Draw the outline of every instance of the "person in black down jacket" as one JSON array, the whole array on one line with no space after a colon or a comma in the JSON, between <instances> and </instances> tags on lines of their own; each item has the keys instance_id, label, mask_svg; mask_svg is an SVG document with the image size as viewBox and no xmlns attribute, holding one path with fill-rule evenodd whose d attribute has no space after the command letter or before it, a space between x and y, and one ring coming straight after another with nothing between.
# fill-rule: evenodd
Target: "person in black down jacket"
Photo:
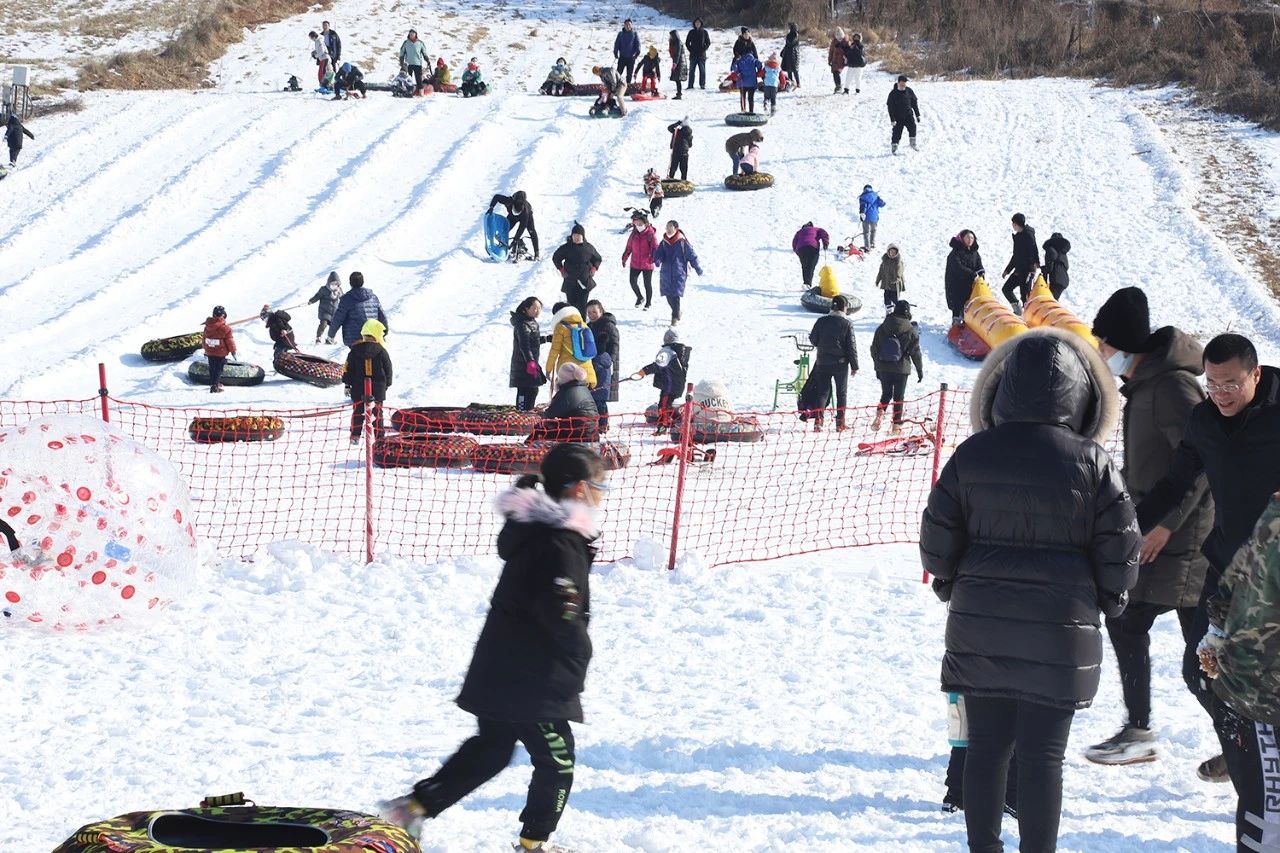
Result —
<instances>
[{"instance_id":1,"label":"person in black down jacket","mask_svg":"<svg viewBox=\"0 0 1280 853\"><path fill-rule=\"evenodd\" d=\"M815 348L815 364L801 391L799 405L802 420L812 416L814 423L814 432L821 431L824 410L831 395L831 383L835 382L836 416L836 429L843 432L846 428L847 384L849 377L856 374L858 366L854 331L847 315L849 305L848 298L838 294L832 300L830 313L816 321L808 337Z\"/></svg>"},{"instance_id":2,"label":"person in black down jacket","mask_svg":"<svg viewBox=\"0 0 1280 853\"><path fill-rule=\"evenodd\" d=\"M710 44L709 34L703 25L703 20L699 17L692 20L692 27L686 36L685 45L688 51L689 73L687 87L692 90L694 85L696 71L699 77L699 88L706 90L706 59Z\"/></svg>"},{"instance_id":3,"label":"person in black down jacket","mask_svg":"<svg viewBox=\"0 0 1280 853\"><path fill-rule=\"evenodd\" d=\"M693 130L686 117L668 126L667 130L671 135L669 146L671 150L667 180L675 179L677 168L680 174L680 180L687 180L687 175L690 150L693 144Z\"/></svg>"},{"instance_id":4,"label":"person in black down jacket","mask_svg":"<svg viewBox=\"0 0 1280 853\"><path fill-rule=\"evenodd\" d=\"M1043 244L1044 254L1043 271L1054 299L1058 299L1069 285L1069 261L1067 255L1071 248L1070 242L1060 233L1054 232L1048 240Z\"/></svg>"},{"instance_id":5,"label":"person in black down jacket","mask_svg":"<svg viewBox=\"0 0 1280 853\"><path fill-rule=\"evenodd\" d=\"M383 406L388 388L392 386L393 366L384 344L385 326L376 319L366 320L361 331L362 337L351 347L346 360L342 377L343 382L351 391L351 396L354 401L351 422L351 443L355 444L359 442L365 422L365 406L370 405L375 437L380 440L384 433ZM370 381L371 401L365 398L365 379Z\"/></svg>"},{"instance_id":6,"label":"person in black down jacket","mask_svg":"<svg viewBox=\"0 0 1280 853\"><path fill-rule=\"evenodd\" d=\"M510 763L517 741L525 745L534 768L522 817L521 846L536 850L555 831L571 791L575 758L574 737L570 723L584 720L580 698L593 649L588 632L590 616L589 572L595 553L592 542L599 536L594 511L602 504L607 487L605 466L597 453L580 444L558 444L543 458L540 475L525 475L497 499L497 508L506 520L497 540L498 554L505 561L457 703L459 707L477 717L478 731L430 778L415 783L412 793L380 804L386 818L419 838L425 820L436 816L502 771Z\"/></svg>"},{"instance_id":7,"label":"person in black down jacket","mask_svg":"<svg viewBox=\"0 0 1280 853\"><path fill-rule=\"evenodd\" d=\"M958 447L931 492L922 520L920 548L924 568L935 576L934 591L949 604L941 689L963 695L968 718L968 753L964 775L964 802L970 852L998 853L1008 756L1016 750L1018 769L1018 823L1022 851L1054 851L1062 801L1062 763L1074 712L1090 704L1098 688L1102 653L1099 610L1118 617L1138 576L1139 536L1133 507L1117 467L1098 442L1112 435L1119 411L1114 382L1097 351L1080 336L1039 327L1005 342L988 356L971 395L971 421L975 433Z\"/></svg>"},{"instance_id":8,"label":"person in black down jacket","mask_svg":"<svg viewBox=\"0 0 1280 853\"><path fill-rule=\"evenodd\" d=\"M509 386L516 389L516 407L518 411L529 411L533 409L540 387L548 381L541 366L540 345L551 340L551 336L541 334L538 320L543 306L538 298L530 296L523 300L511 315L510 321L513 328L513 346L509 376Z\"/></svg>"},{"instance_id":9,"label":"person in black down jacket","mask_svg":"<svg viewBox=\"0 0 1280 853\"><path fill-rule=\"evenodd\" d=\"M602 262L602 258L593 245L585 241L585 228L575 221L568 239L553 253L552 262L563 277L561 291L565 294L567 302L576 308L582 317L586 316L586 307L590 292L596 285L594 277Z\"/></svg>"},{"instance_id":10,"label":"person in black down jacket","mask_svg":"<svg viewBox=\"0 0 1280 853\"><path fill-rule=\"evenodd\" d=\"M872 336L871 351L876 377L880 382L882 391L876 414L871 424L872 431L879 430L886 409L893 403L891 435L900 435L903 418L903 404L906 386L914 364L919 383L923 381L923 365L918 331L911 321L910 303L899 299Z\"/></svg>"},{"instance_id":11,"label":"person in black down jacket","mask_svg":"<svg viewBox=\"0 0 1280 853\"><path fill-rule=\"evenodd\" d=\"M796 23L790 23L789 27L780 56L781 68L789 77L791 88L799 90L800 86L800 77L798 65L799 59L799 38L798 29Z\"/></svg>"},{"instance_id":12,"label":"person in black down jacket","mask_svg":"<svg viewBox=\"0 0 1280 853\"><path fill-rule=\"evenodd\" d=\"M518 190L511 196L495 194L491 200L487 211L491 213L496 205L501 204L507 208L507 218L510 228L515 227L515 234L509 234L509 243L513 243L527 231L533 252L533 260L539 260L539 240L534 221L534 217L531 204L527 200L526 192Z\"/></svg>"},{"instance_id":13,"label":"person in black down jacket","mask_svg":"<svg viewBox=\"0 0 1280 853\"><path fill-rule=\"evenodd\" d=\"M907 85L908 79L905 75L899 75L894 87L888 96L886 103L892 126L891 133L891 152L896 155L903 131L907 130L911 149L917 149L917 130L916 123L920 116L917 99L913 90Z\"/></svg>"},{"instance_id":14,"label":"person in black down jacket","mask_svg":"<svg viewBox=\"0 0 1280 853\"><path fill-rule=\"evenodd\" d=\"M966 229L950 239L951 250L947 258L945 273L945 289L947 305L951 312L953 325L963 325L964 306L968 301L975 279L984 273L983 265L976 236L971 230Z\"/></svg>"},{"instance_id":15,"label":"person in black down jacket","mask_svg":"<svg viewBox=\"0 0 1280 853\"><path fill-rule=\"evenodd\" d=\"M620 363L620 336L614 315L606 311L600 300L592 300L587 303L587 320L596 342L597 356L591 360L596 376L596 386L591 393L599 414L599 432L608 432L608 403L619 401L619 385L616 376Z\"/></svg>"},{"instance_id":16,"label":"person in black down jacket","mask_svg":"<svg viewBox=\"0 0 1280 853\"><path fill-rule=\"evenodd\" d=\"M1029 292L1033 275L1040 265L1040 258L1034 228L1026 224L1026 216L1020 212L1014 214L1011 220L1013 248L1011 258L1001 274L1007 278L1002 291L1015 313L1020 314Z\"/></svg>"},{"instance_id":17,"label":"person in black down jacket","mask_svg":"<svg viewBox=\"0 0 1280 853\"><path fill-rule=\"evenodd\" d=\"M543 420L538 423L532 434L532 440L587 443L599 440L599 413L590 389L587 384L587 374L581 366L573 362L565 362L558 367L556 377L556 391L549 405L542 413Z\"/></svg>"}]
</instances>

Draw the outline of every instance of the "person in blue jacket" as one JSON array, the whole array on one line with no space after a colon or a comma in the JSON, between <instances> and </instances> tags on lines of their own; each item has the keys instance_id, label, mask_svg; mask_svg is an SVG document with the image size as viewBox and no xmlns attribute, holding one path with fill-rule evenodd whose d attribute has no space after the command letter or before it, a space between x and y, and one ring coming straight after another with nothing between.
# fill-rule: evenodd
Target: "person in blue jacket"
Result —
<instances>
[{"instance_id":1,"label":"person in blue jacket","mask_svg":"<svg viewBox=\"0 0 1280 853\"><path fill-rule=\"evenodd\" d=\"M737 84L740 95L740 111L746 113L754 113L754 96L757 85L759 73L763 67L754 53L744 53L734 61L733 70L737 75Z\"/></svg>"},{"instance_id":2,"label":"person in blue jacket","mask_svg":"<svg viewBox=\"0 0 1280 853\"><path fill-rule=\"evenodd\" d=\"M624 23L623 28L615 38L613 53L617 61L617 71L620 75L625 71L626 81L629 85L633 80L635 62L642 51L638 34L634 31L631 19L627 19Z\"/></svg>"},{"instance_id":3,"label":"person in blue jacket","mask_svg":"<svg viewBox=\"0 0 1280 853\"><path fill-rule=\"evenodd\" d=\"M862 222L863 238L863 250L874 249L880 208L884 207L885 203L871 185L867 183L858 199L859 205L859 218Z\"/></svg>"},{"instance_id":4,"label":"person in blue jacket","mask_svg":"<svg viewBox=\"0 0 1280 853\"><path fill-rule=\"evenodd\" d=\"M664 236L654 251L653 257L655 265L660 269L660 292L667 300L671 308L671 326L677 325L681 317L681 302L688 276L688 269L691 265L699 276L703 275L696 253L675 220L671 220L666 223Z\"/></svg>"},{"instance_id":5,"label":"person in blue jacket","mask_svg":"<svg viewBox=\"0 0 1280 853\"><path fill-rule=\"evenodd\" d=\"M341 296L328 330L328 337L333 338L340 329L344 345L349 347L361 339L364 323L370 319L375 319L384 325L384 335L390 328L385 314L376 295L364 286L364 279L361 272L352 272L349 277L350 290Z\"/></svg>"}]
</instances>

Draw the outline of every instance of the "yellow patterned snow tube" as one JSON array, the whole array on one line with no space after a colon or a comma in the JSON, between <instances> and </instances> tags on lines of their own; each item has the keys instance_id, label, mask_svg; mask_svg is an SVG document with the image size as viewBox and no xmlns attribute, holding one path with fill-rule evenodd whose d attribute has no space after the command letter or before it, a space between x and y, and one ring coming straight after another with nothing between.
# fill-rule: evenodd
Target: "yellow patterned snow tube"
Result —
<instances>
[{"instance_id":1,"label":"yellow patterned snow tube","mask_svg":"<svg viewBox=\"0 0 1280 853\"><path fill-rule=\"evenodd\" d=\"M1030 327L1052 327L1077 334L1096 347L1097 342L1090 328L1054 298L1043 275L1037 275L1030 294L1023 311L1023 318Z\"/></svg>"},{"instance_id":2,"label":"yellow patterned snow tube","mask_svg":"<svg viewBox=\"0 0 1280 853\"><path fill-rule=\"evenodd\" d=\"M1027 325L1008 307L993 295L984 278L979 276L974 283L969 300L964 307L964 323L987 344L993 349L1005 341L1028 330Z\"/></svg>"},{"instance_id":3,"label":"yellow patterned snow tube","mask_svg":"<svg viewBox=\"0 0 1280 853\"><path fill-rule=\"evenodd\" d=\"M834 269L828 263L819 270L819 282L820 294L825 297L830 298L840 294L840 290Z\"/></svg>"}]
</instances>

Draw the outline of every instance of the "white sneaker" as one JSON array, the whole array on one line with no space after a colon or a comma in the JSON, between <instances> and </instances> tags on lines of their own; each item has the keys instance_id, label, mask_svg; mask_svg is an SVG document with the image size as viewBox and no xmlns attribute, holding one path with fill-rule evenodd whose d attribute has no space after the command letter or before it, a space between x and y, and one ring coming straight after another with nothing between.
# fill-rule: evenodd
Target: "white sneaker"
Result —
<instances>
[{"instance_id":1,"label":"white sneaker","mask_svg":"<svg viewBox=\"0 0 1280 853\"><path fill-rule=\"evenodd\" d=\"M405 830L415 840L420 840L426 817L420 804L410 796L406 795L378 803L379 813L385 820Z\"/></svg>"},{"instance_id":2,"label":"white sneaker","mask_svg":"<svg viewBox=\"0 0 1280 853\"><path fill-rule=\"evenodd\" d=\"M1127 765L1155 761L1159 757L1155 745L1155 736L1151 729L1126 726L1111 738L1087 748L1084 755L1090 762L1106 765Z\"/></svg>"}]
</instances>

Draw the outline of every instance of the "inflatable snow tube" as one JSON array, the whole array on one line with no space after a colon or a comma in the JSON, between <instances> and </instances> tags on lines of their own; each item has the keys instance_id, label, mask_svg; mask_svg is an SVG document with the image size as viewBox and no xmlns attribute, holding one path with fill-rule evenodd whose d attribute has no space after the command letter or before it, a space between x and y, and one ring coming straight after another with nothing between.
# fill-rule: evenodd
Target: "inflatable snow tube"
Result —
<instances>
[{"instance_id":1,"label":"inflatable snow tube","mask_svg":"<svg viewBox=\"0 0 1280 853\"><path fill-rule=\"evenodd\" d=\"M602 111L598 111L591 109L588 113L588 117L593 119L608 118L624 118L623 114L619 111L608 110Z\"/></svg>"},{"instance_id":2,"label":"inflatable snow tube","mask_svg":"<svg viewBox=\"0 0 1280 853\"><path fill-rule=\"evenodd\" d=\"M484 473L517 474L538 473L544 455L560 442L548 441L538 441L529 443L480 445L473 454L472 463L475 470ZM607 471L626 467L630 460L630 451L627 446L608 442L586 444L601 455Z\"/></svg>"},{"instance_id":3,"label":"inflatable snow tube","mask_svg":"<svg viewBox=\"0 0 1280 853\"><path fill-rule=\"evenodd\" d=\"M724 183L727 189L738 191L747 191L758 190L770 187L774 184L774 178L770 173L757 172L750 175L731 175L725 178Z\"/></svg>"},{"instance_id":4,"label":"inflatable snow tube","mask_svg":"<svg viewBox=\"0 0 1280 853\"><path fill-rule=\"evenodd\" d=\"M255 386L261 384L266 376L263 367L243 362L233 362L227 361L221 379L221 384L231 386ZM188 368L188 376L193 384L211 386L211 376L208 362L204 360L192 361Z\"/></svg>"},{"instance_id":5,"label":"inflatable snow tube","mask_svg":"<svg viewBox=\"0 0 1280 853\"><path fill-rule=\"evenodd\" d=\"M332 809L288 807L234 806L130 813L86 825L55 849L54 853L106 853L110 851L196 851L226 853L303 853L352 853L357 850L375 853L417 853L419 847L404 830L368 814Z\"/></svg>"},{"instance_id":6,"label":"inflatable snow tube","mask_svg":"<svg viewBox=\"0 0 1280 853\"><path fill-rule=\"evenodd\" d=\"M199 443L217 443L247 441L273 441L279 439L286 430L282 418L270 416L241 416L222 418L196 418L191 421L188 428L190 438Z\"/></svg>"},{"instance_id":7,"label":"inflatable snow tube","mask_svg":"<svg viewBox=\"0 0 1280 853\"><path fill-rule=\"evenodd\" d=\"M575 84L572 88L572 94L579 96L588 96L598 97L604 90L603 83L593 83ZM640 84L636 83L632 83L627 86L625 94L629 95L641 93Z\"/></svg>"},{"instance_id":8,"label":"inflatable snow tube","mask_svg":"<svg viewBox=\"0 0 1280 853\"><path fill-rule=\"evenodd\" d=\"M438 468L463 468L471 464L473 454L479 445L475 440L466 436L423 433L391 436L376 440L373 446L373 462L376 467L395 468L433 467Z\"/></svg>"},{"instance_id":9,"label":"inflatable snow tube","mask_svg":"<svg viewBox=\"0 0 1280 853\"><path fill-rule=\"evenodd\" d=\"M1058 302L1053 296L1047 282L1042 275L1037 275L1022 314L1022 320L1031 328L1048 326L1071 332L1079 336L1096 348L1098 343L1092 333L1091 328Z\"/></svg>"},{"instance_id":10,"label":"inflatable snow tube","mask_svg":"<svg viewBox=\"0 0 1280 853\"><path fill-rule=\"evenodd\" d=\"M303 354L295 351L289 351L281 354L274 359L274 367L277 373L324 389L342 383L343 365L315 356Z\"/></svg>"},{"instance_id":11,"label":"inflatable snow tube","mask_svg":"<svg viewBox=\"0 0 1280 853\"><path fill-rule=\"evenodd\" d=\"M202 347L203 339L202 331L188 334L148 341L141 346L141 355L147 361L159 363L181 361L194 353Z\"/></svg>"},{"instance_id":12,"label":"inflatable snow tube","mask_svg":"<svg viewBox=\"0 0 1280 853\"><path fill-rule=\"evenodd\" d=\"M695 414L690 425L692 442L698 444L724 442L733 442L744 443L762 441L765 435L765 430L759 423L758 418L752 415L732 415L731 419L722 421L698 418ZM683 423L681 419L675 419L672 424L670 434L673 442L680 442Z\"/></svg>"},{"instance_id":13,"label":"inflatable snow tube","mask_svg":"<svg viewBox=\"0 0 1280 853\"><path fill-rule=\"evenodd\" d=\"M473 403L465 409L458 411L454 419L456 431L478 435L497 436L528 436L541 418L540 413L516 411L515 406L479 404Z\"/></svg>"},{"instance_id":14,"label":"inflatable snow tube","mask_svg":"<svg viewBox=\"0 0 1280 853\"><path fill-rule=\"evenodd\" d=\"M768 121L768 117L761 113L748 113L739 112L726 115L725 120L726 125L737 127L754 127L766 125Z\"/></svg>"},{"instance_id":15,"label":"inflatable snow tube","mask_svg":"<svg viewBox=\"0 0 1280 853\"><path fill-rule=\"evenodd\" d=\"M980 277L974 282L970 297L964 308L963 315L965 325L992 349L1007 340L1028 330L1027 324L1006 305L994 296L984 278Z\"/></svg>"},{"instance_id":16,"label":"inflatable snow tube","mask_svg":"<svg viewBox=\"0 0 1280 853\"><path fill-rule=\"evenodd\" d=\"M991 348L976 334L964 324L957 326L953 325L948 331L947 336L948 343L962 356L970 360L981 361L991 352Z\"/></svg>"},{"instance_id":17,"label":"inflatable snow tube","mask_svg":"<svg viewBox=\"0 0 1280 853\"><path fill-rule=\"evenodd\" d=\"M802 305L806 310L816 313L825 314L830 312L832 299L822 295L820 287L812 287L803 293L800 300ZM845 297L849 302L848 314L853 314L860 310L863 302L857 297L846 293Z\"/></svg>"},{"instance_id":18,"label":"inflatable snow tube","mask_svg":"<svg viewBox=\"0 0 1280 853\"><path fill-rule=\"evenodd\" d=\"M412 407L393 411L391 415L391 429L404 434L433 433L449 433L457 431L457 416L462 410L456 407Z\"/></svg>"},{"instance_id":19,"label":"inflatable snow tube","mask_svg":"<svg viewBox=\"0 0 1280 853\"><path fill-rule=\"evenodd\" d=\"M665 198L677 198L689 196L693 193L695 188L692 182L686 180L668 179L662 179L661 184Z\"/></svg>"}]
</instances>

